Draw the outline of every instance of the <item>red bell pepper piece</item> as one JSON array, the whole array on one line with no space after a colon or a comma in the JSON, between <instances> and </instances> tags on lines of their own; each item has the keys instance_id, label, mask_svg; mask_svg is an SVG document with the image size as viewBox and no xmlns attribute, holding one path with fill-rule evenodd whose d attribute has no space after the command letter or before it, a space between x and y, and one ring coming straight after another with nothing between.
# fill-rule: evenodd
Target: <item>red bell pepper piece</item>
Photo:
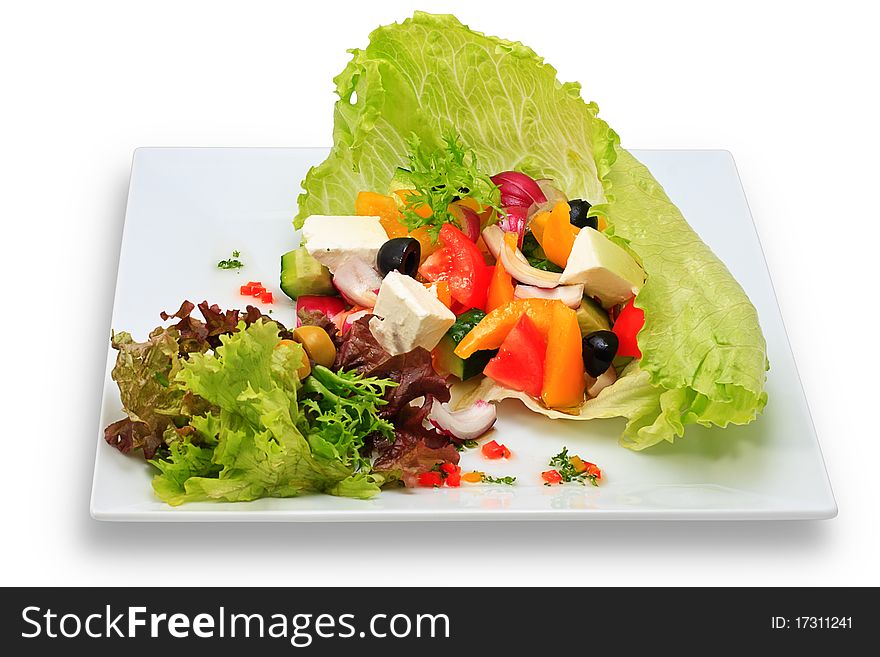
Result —
<instances>
[{"instance_id":1,"label":"red bell pepper piece","mask_svg":"<svg viewBox=\"0 0 880 657\"><path fill-rule=\"evenodd\" d=\"M548 484L558 484L562 482L562 476L557 470L553 469L546 471L542 472L542 479Z\"/></svg>"},{"instance_id":2,"label":"red bell pepper piece","mask_svg":"<svg viewBox=\"0 0 880 657\"><path fill-rule=\"evenodd\" d=\"M640 358L642 355L637 342L637 335L644 325L645 321L644 310L634 307L634 297L621 310L613 326L612 330L618 338L619 343L617 355Z\"/></svg>"},{"instance_id":3,"label":"red bell pepper piece","mask_svg":"<svg viewBox=\"0 0 880 657\"><path fill-rule=\"evenodd\" d=\"M505 445L497 443L494 439L482 445L481 452L486 458L491 459L509 458L511 454L510 450Z\"/></svg>"},{"instance_id":4,"label":"red bell pepper piece","mask_svg":"<svg viewBox=\"0 0 880 657\"><path fill-rule=\"evenodd\" d=\"M541 397L544 375L544 366L547 348L547 342L529 318L524 313L504 340L497 355L491 359L484 369L484 374L501 385L512 390L522 391L534 397Z\"/></svg>"},{"instance_id":5,"label":"red bell pepper piece","mask_svg":"<svg viewBox=\"0 0 880 657\"><path fill-rule=\"evenodd\" d=\"M446 462L440 465L439 468L441 472L447 474L445 475L450 475L455 473L461 470L455 464Z\"/></svg>"},{"instance_id":6,"label":"red bell pepper piece","mask_svg":"<svg viewBox=\"0 0 880 657\"><path fill-rule=\"evenodd\" d=\"M420 474L418 477L418 485L426 487L438 487L442 486L443 480L440 472L436 471L429 471Z\"/></svg>"}]
</instances>

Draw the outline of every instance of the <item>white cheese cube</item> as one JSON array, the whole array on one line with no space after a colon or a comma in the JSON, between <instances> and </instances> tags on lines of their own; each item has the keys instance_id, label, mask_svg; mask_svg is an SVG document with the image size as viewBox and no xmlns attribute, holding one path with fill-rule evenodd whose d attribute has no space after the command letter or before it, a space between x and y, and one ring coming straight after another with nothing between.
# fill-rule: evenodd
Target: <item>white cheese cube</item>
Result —
<instances>
[{"instance_id":1,"label":"white cheese cube","mask_svg":"<svg viewBox=\"0 0 880 657\"><path fill-rule=\"evenodd\" d=\"M569 284L584 283L585 295L599 298L603 306L607 308L626 301L638 293L645 280L644 271L630 254L599 231L589 228L582 228L575 240L565 268L560 277L560 284Z\"/></svg>"},{"instance_id":2,"label":"white cheese cube","mask_svg":"<svg viewBox=\"0 0 880 657\"><path fill-rule=\"evenodd\" d=\"M396 355L408 352L417 347L422 347L428 350L433 349L456 320L455 314L436 298L436 293L429 290L411 277L392 271L383 280L373 312L376 316L370 322L370 328L373 335L383 348L391 354Z\"/></svg>"},{"instance_id":3,"label":"white cheese cube","mask_svg":"<svg viewBox=\"0 0 880 657\"><path fill-rule=\"evenodd\" d=\"M375 267L378 250L389 239L378 217L366 216L338 216L312 215L305 220L302 230L305 247L309 254L333 272L345 261L351 258L358 258Z\"/></svg>"}]
</instances>

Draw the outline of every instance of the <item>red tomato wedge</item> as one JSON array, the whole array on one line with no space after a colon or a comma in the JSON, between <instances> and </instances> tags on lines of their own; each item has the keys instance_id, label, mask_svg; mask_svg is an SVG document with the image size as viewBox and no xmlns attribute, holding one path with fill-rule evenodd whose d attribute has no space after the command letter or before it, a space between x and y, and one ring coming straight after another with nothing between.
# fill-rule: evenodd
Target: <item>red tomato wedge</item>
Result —
<instances>
[{"instance_id":1,"label":"red tomato wedge","mask_svg":"<svg viewBox=\"0 0 880 657\"><path fill-rule=\"evenodd\" d=\"M522 315L502 343L497 355L491 359L484 369L484 374L501 385L510 389L524 392L534 397L540 397L544 380L544 366L547 348L547 342L527 315Z\"/></svg>"},{"instance_id":2,"label":"red tomato wedge","mask_svg":"<svg viewBox=\"0 0 880 657\"><path fill-rule=\"evenodd\" d=\"M448 283L452 298L468 309L473 308L485 309L488 289L492 274L492 268L488 267L478 247L460 230L451 224L444 224L440 231L440 239L444 246L426 259L419 270L422 276L431 282L444 281Z\"/></svg>"}]
</instances>

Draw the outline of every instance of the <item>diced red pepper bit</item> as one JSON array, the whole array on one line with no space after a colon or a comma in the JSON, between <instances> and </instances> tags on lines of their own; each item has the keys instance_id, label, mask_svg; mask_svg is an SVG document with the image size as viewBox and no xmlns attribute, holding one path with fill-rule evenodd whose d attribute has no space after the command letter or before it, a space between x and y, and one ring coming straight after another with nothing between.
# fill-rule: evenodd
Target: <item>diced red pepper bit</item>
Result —
<instances>
[{"instance_id":1,"label":"diced red pepper bit","mask_svg":"<svg viewBox=\"0 0 880 657\"><path fill-rule=\"evenodd\" d=\"M454 473L460 472L460 468L456 465L452 463L447 462L443 463L439 466L439 470L447 475L456 474Z\"/></svg>"},{"instance_id":2,"label":"diced red pepper bit","mask_svg":"<svg viewBox=\"0 0 880 657\"><path fill-rule=\"evenodd\" d=\"M240 287L240 292L242 295L260 297L267 289L258 281L249 281L247 284Z\"/></svg>"},{"instance_id":3,"label":"diced red pepper bit","mask_svg":"<svg viewBox=\"0 0 880 657\"><path fill-rule=\"evenodd\" d=\"M562 476L557 470L553 469L551 470L545 471L541 473L542 478L546 483L547 485L558 484L562 482Z\"/></svg>"},{"instance_id":4,"label":"diced red pepper bit","mask_svg":"<svg viewBox=\"0 0 880 657\"><path fill-rule=\"evenodd\" d=\"M458 472L454 472L449 474L448 474L445 480L445 484L450 487L459 487L461 482L461 474Z\"/></svg>"},{"instance_id":5,"label":"diced red pepper bit","mask_svg":"<svg viewBox=\"0 0 880 657\"><path fill-rule=\"evenodd\" d=\"M273 293L266 291L260 295L260 299L262 303L267 304L272 304L274 301Z\"/></svg>"},{"instance_id":6,"label":"diced red pepper bit","mask_svg":"<svg viewBox=\"0 0 880 657\"><path fill-rule=\"evenodd\" d=\"M434 471L429 471L420 474L418 478L418 485L426 487L441 487L443 482L440 472Z\"/></svg>"},{"instance_id":7,"label":"diced red pepper bit","mask_svg":"<svg viewBox=\"0 0 880 657\"><path fill-rule=\"evenodd\" d=\"M595 464L588 462L584 462L586 469L587 476L594 477L599 481L602 477L602 473L600 469Z\"/></svg>"},{"instance_id":8,"label":"diced red pepper bit","mask_svg":"<svg viewBox=\"0 0 880 657\"><path fill-rule=\"evenodd\" d=\"M499 444L493 439L482 446L481 451L484 456L489 459L510 458L511 452L505 445Z\"/></svg>"}]
</instances>

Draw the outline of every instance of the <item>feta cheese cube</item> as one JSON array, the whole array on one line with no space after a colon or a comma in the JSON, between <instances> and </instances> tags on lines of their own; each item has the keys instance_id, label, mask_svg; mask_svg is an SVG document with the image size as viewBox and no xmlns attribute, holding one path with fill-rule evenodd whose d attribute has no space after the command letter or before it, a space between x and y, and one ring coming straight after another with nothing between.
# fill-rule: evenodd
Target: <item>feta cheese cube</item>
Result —
<instances>
[{"instance_id":1,"label":"feta cheese cube","mask_svg":"<svg viewBox=\"0 0 880 657\"><path fill-rule=\"evenodd\" d=\"M435 293L429 290L411 277L392 271L383 280L373 312L376 316L370 322L370 328L373 335L383 348L393 355L405 353L417 347L422 347L428 350L433 349L456 320L454 313L438 300Z\"/></svg>"},{"instance_id":2,"label":"feta cheese cube","mask_svg":"<svg viewBox=\"0 0 880 657\"><path fill-rule=\"evenodd\" d=\"M570 284L583 283L586 295L599 298L603 306L607 308L626 301L638 293L645 280L644 271L630 254L599 231L589 228L582 228L575 240L565 268L560 277L560 284Z\"/></svg>"},{"instance_id":3,"label":"feta cheese cube","mask_svg":"<svg viewBox=\"0 0 880 657\"><path fill-rule=\"evenodd\" d=\"M305 220L302 230L305 247L308 253L332 272L345 261L351 258L358 258L375 267L378 250L388 239L387 233L381 225L379 217L367 216L338 216L312 215Z\"/></svg>"}]
</instances>

